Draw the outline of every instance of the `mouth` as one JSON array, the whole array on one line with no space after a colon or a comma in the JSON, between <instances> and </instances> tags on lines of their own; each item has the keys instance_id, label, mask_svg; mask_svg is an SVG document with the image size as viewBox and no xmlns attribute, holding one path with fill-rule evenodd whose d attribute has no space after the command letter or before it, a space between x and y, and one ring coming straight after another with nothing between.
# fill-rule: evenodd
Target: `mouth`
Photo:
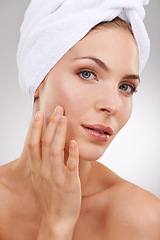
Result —
<instances>
[{"instance_id":1,"label":"mouth","mask_svg":"<svg viewBox=\"0 0 160 240\"><path fill-rule=\"evenodd\" d=\"M111 127L107 127L103 125L99 124L95 124L93 125L82 125L82 126L85 131L85 133L86 133L93 139L97 141L104 142L108 142L110 138L113 134L113 129Z\"/></svg>"}]
</instances>

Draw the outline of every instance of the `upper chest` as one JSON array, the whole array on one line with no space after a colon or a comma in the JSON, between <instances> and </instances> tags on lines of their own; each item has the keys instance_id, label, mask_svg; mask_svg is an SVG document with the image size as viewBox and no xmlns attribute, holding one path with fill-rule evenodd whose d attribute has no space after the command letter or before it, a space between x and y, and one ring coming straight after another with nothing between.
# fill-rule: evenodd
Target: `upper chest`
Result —
<instances>
[{"instance_id":1,"label":"upper chest","mask_svg":"<svg viewBox=\"0 0 160 240\"><path fill-rule=\"evenodd\" d=\"M13 194L6 196L4 202L1 198L1 209L3 204L3 210L0 214L0 239L5 240L11 240L9 239L16 240L35 240L39 229L41 217L40 209L34 203L32 199L26 196ZM96 202L92 200L93 201L83 201L81 212L80 216L77 222L73 236L73 240L78 240L83 238L82 236L86 237L82 239L98 239L103 233L104 209L104 207L100 203L97 198Z\"/></svg>"},{"instance_id":2,"label":"upper chest","mask_svg":"<svg viewBox=\"0 0 160 240\"><path fill-rule=\"evenodd\" d=\"M37 233L39 229L41 215L40 214L40 209L35 203L34 199L27 194L22 193L18 194L14 192L10 191L3 191L2 193L1 191L0 208L0 239L5 240L10 240L8 239L17 240L21 240L30 239L28 240L36 239Z\"/></svg>"},{"instance_id":3,"label":"upper chest","mask_svg":"<svg viewBox=\"0 0 160 240\"><path fill-rule=\"evenodd\" d=\"M81 212L73 233L73 240L100 240L121 240L121 239L125 240L132 239L131 236L134 229L130 230L128 229L133 227L130 223L124 221L128 215L124 215L120 208L115 205L111 202L110 198L102 194L97 194L99 195L89 198L83 199L82 203ZM35 240L38 233L40 224L41 218L40 208L35 204L33 199L24 194L20 195L10 194L12 195L5 195L1 198L0 205L0 239L5 240Z\"/></svg>"},{"instance_id":4,"label":"upper chest","mask_svg":"<svg viewBox=\"0 0 160 240\"><path fill-rule=\"evenodd\" d=\"M91 239L93 240L97 240L102 239L100 240L106 239L107 233L106 222L108 217L107 210L108 209L110 204L109 199L105 198L103 195L99 195L97 194L96 196L85 199L82 203L81 211L80 216L75 227L73 235L73 240L87 240Z\"/></svg>"}]
</instances>

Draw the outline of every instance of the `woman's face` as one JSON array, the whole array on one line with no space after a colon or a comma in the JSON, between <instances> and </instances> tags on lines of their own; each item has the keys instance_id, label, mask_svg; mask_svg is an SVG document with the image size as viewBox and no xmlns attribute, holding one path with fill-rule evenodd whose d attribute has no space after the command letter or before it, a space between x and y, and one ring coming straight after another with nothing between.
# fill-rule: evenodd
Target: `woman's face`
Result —
<instances>
[{"instance_id":1,"label":"woman's face","mask_svg":"<svg viewBox=\"0 0 160 240\"><path fill-rule=\"evenodd\" d=\"M133 92L137 87L139 83L139 58L137 45L133 37L129 31L113 28L108 29L96 29L92 31L84 38L80 41L62 57L60 61L55 65L39 88L39 96L40 110L44 112L45 118L45 123L48 124L51 115L57 105L61 105L65 109L65 114L68 120L68 125L65 151L68 151L69 141L73 139L77 141L79 148L81 159L91 161L99 159L118 132L127 123L132 111L132 100ZM98 124L111 128L104 129L110 132L110 136L98 133L94 130L86 130L85 125L95 129ZM111 129L114 131L112 135Z\"/></svg>"}]
</instances>

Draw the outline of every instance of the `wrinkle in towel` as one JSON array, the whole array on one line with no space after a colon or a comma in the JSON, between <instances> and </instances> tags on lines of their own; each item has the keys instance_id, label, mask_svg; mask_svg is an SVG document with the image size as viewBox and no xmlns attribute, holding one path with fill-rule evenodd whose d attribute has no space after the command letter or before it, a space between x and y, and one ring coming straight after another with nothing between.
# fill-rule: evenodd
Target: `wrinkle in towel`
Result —
<instances>
[{"instance_id":1,"label":"wrinkle in towel","mask_svg":"<svg viewBox=\"0 0 160 240\"><path fill-rule=\"evenodd\" d=\"M37 88L44 79L47 74L52 68L70 48L71 48L80 40L96 25L101 22L108 21L112 21L114 18L119 17L131 24L133 31L139 50L139 57L140 73L141 73L149 57L150 43L146 29L143 22L145 15L144 5L148 4L149 0L75 0L32 0L26 12L21 28L21 34L17 54L18 72L20 85L24 93L28 94L30 97L33 104L34 94Z\"/></svg>"}]
</instances>

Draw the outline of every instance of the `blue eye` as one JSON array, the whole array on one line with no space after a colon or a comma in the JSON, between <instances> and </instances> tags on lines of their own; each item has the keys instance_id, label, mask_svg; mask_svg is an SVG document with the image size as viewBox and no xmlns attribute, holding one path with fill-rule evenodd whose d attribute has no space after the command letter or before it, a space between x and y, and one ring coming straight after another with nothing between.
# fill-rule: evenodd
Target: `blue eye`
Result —
<instances>
[{"instance_id":1,"label":"blue eye","mask_svg":"<svg viewBox=\"0 0 160 240\"><path fill-rule=\"evenodd\" d=\"M130 84L125 83L121 84L119 88L123 91L129 94L131 94L135 92L136 92L136 90L135 86L134 86L131 84Z\"/></svg>"},{"instance_id":2,"label":"blue eye","mask_svg":"<svg viewBox=\"0 0 160 240\"><path fill-rule=\"evenodd\" d=\"M81 73L81 76L88 79L90 78L92 74L89 72L85 71Z\"/></svg>"},{"instance_id":3,"label":"blue eye","mask_svg":"<svg viewBox=\"0 0 160 240\"><path fill-rule=\"evenodd\" d=\"M81 70L76 74L79 75L82 79L89 80L96 80L96 74L94 72L87 70Z\"/></svg>"}]
</instances>

